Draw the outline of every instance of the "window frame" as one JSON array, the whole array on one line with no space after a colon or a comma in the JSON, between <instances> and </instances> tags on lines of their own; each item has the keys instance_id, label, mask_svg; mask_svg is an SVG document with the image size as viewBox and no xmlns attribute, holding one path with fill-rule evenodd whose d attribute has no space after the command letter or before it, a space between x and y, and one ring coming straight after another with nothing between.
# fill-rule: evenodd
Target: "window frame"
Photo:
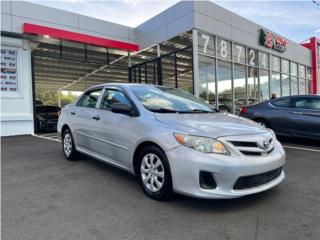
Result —
<instances>
[{"instance_id":1,"label":"window frame","mask_svg":"<svg viewBox=\"0 0 320 240\"><path fill-rule=\"evenodd\" d=\"M101 96L104 91L103 92L103 87L94 87L96 88L92 88L83 93L83 94L79 99L75 105L75 106L80 107L93 109L97 108L97 104L100 103ZM91 107L83 106L81 105L85 96L89 93L96 91L97 91L100 90L101 92L98 99L97 100L96 105L95 103L95 107Z\"/></svg>"},{"instance_id":2,"label":"window frame","mask_svg":"<svg viewBox=\"0 0 320 240\"><path fill-rule=\"evenodd\" d=\"M301 100L305 100L308 101L308 100L312 101L313 99L312 95L311 97L307 96L300 96L296 97L296 98L292 100L292 105L294 102L294 105L297 101ZM294 109L296 109L308 111L315 111L320 112L320 109L307 108L303 107L299 107L293 106ZM319 98L314 98L317 99ZM320 99L319 100L320 102Z\"/></svg>"},{"instance_id":3,"label":"window frame","mask_svg":"<svg viewBox=\"0 0 320 240\"><path fill-rule=\"evenodd\" d=\"M128 93L125 89L117 86L105 86L103 89L103 90L102 94L98 103L97 109L101 110L102 111L107 111L112 113L114 114L116 114L112 112L111 109L102 109L101 106L102 100L105 95L106 91L110 90L117 91L121 92L127 99L130 102L131 106L136 114L131 116L132 117L138 117L140 116L140 112L134 101L132 99Z\"/></svg>"},{"instance_id":4,"label":"window frame","mask_svg":"<svg viewBox=\"0 0 320 240\"><path fill-rule=\"evenodd\" d=\"M294 108L292 104L294 98L288 97L283 97L285 98L276 99L269 102L270 105L275 108L292 108L290 109ZM289 101L289 106L276 106L274 103L281 101L287 100L287 98L290 102Z\"/></svg>"}]
</instances>

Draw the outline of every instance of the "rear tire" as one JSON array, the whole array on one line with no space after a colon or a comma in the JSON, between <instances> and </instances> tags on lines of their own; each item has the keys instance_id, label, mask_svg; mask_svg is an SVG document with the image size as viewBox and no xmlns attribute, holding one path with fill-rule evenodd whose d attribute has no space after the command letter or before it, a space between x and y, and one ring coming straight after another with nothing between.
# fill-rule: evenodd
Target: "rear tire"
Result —
<instances>
[{"instance_id":1,"label":"rear tire","mask_svg":"<svg viewBox=\"0 0 320 240\"><path fill-rule=\"evenodd\" d=\"M70 129L67 128L63 133L62 136L62 148L64 155L66 159L72 161L76 160L77 154L74 143L74 140L71 132Z\"/></svg>"},{"instance_id":2,"label":"rear tire","mask_svg":"<svg viewBox=\"0 0 320 240\"><path fill-rule=\"evenodd\" d=\"M165 154L159 147L155 146L148 146L143 149L139 155L138 160L137 173L139 180L141 186L145 194L149 197L155 200L161 201L170 199L173 195L172 182L171 173L169 165L167 158Z\"/></svg>"}]
</instances>

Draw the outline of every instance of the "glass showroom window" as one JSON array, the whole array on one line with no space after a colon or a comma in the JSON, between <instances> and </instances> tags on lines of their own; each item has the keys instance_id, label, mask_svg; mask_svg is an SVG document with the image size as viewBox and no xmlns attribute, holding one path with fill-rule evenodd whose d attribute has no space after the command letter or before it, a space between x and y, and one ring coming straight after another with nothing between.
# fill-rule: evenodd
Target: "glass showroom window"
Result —
<instances>
[{"instance_id":1,"label":"glass showroom window","mask_svg":"<svg viewBox=\"0 0 320 240\"><path fill-rule=\"evenodd\" d=\"M252 104L257 102L258 100L258 69L253 67L248 67L248 104Z\"/></svg>"},{"instance_id":2,"label":"glass showroom window","mask_svg":"<svg viewBox=\"0 0 320 240\"><path fill-rule=\"evenodd\" d=\"M290 65L290 72L291 84L290 88L291 86L291 95L298 95L298 77L297 79L298 73L298 68L297 63L291 62Z\"/></svg>"},{"instance_id":3,"label":"glass showroom window","mask_svg":"<svg viewBox=\"0 0 320 240\"><path fill-rule=\"evenodd\" d=\"M203 55L211 56L215 56L215 40L214 36L209 35L205 33L199 32L198 35L198 52Z\"/></svg>"},{"instance_id":4,"label":"glass showroom window","mask_svg":"<svg viewBox=\"0 0 320 240\"><path fill-rule=\"evenodd\" d=\"M246 66L244 65L238 64L234 64L234 85L235 99L243 104L247 104L246 101ZM237 111L237 104L235 100L236 107L235 105Z\"/></svg>"},{"instance_id":5,"label":"glass showroom window","mask_svg":"<svg viewBox=\"0 0 320 240\"><path fill-rule=\"evenodd\" d=\"M205 56L199 54L199 96L204 99L208 101L209 101L210 104L215 104L216 89L215 84L215 59Z\"/></svg>"},{"instance_id":6,"label":"glass showroom window","mask_svg":"<svg viewBox=\"0 0 320 240\"><path fill-rule=\"evenodd\" d=\"M281 69L282 75L281 73L281 78L282 88L281 86L282 92L282 96L289 96L290 94L290 86L289 69L289 61L284 59L281 59Z\"/></svg>"},{"instance_id":7,"label":"glass showroom window","mask_svg":"<svg viewBox=\"0 0 320 240\"><path fill-rule=\"evenodd\" d=\"M217 76L218 84L217 91L218 89L218 101L219 109L227 111L232 112L232 94L231 75L231 62L229 62L218 60Z\"/></svg>"},{"instance_id":8,"label":"glass showroom window","mask_svg":"<svg viewBox=\"0 0 320 240\"><path fill-rule=\"evenodd\" d=\"M258 69L254 66L258 66L259 62L259 58L258 51L250 48L247 48L247 62L249 66L248 69L248 75L247 73L248 79L247 83L248 93L248 104L252 104L258 101L258 91L259 87L258 80Z\"/></svg>"},{"instance_id":9,"label":"glass showroom window","mask_svg":"<svg viewBox=\"0 0 320 240\"><path fill-rule=\"evenodd\" d=\"M232 84L232 64L228 61L232 60L231 51L231 46L232 46L231 42L224 39L217 38L217 57L223 60L218 60L217 69L217 77L218 85L217 89L218 93L218 108L224 111L233 112L233 107Z\"/></svg>"},{"instance_id":10,"label":"glass showroom window","mask_svg":"<svg viewBox=\"0 0 320 240\"><path fill-rule=\"evenodd\" d=\"M260 72L260 101L264 101L269 100L269 72L270 71L261 69Z\"/></svg>"},{"instance_id":11,"label":"glass showroom window","mask_svg":"<svg viewBox=\"0 0 320 240\"><path fill-rule=\"evenodd\" d=\"M299 78L300 76L299 81L299 95L304 95L306 92L306 78L305 80L306 75L306 71L305 66L301 65L299 65Z\"/></svg>"},{"instance_id":12,"label":"glass showroom window","mask_svg":"<svg viewBox=\"0 0 320 240\"><path fill-rule=\"evenodd\" d=\"M248 65L253 66L258 66L258 51L250 48L247 48L247 61Z\"/></svg>"},{"instance_id":13,"label":"glass showroom window","mask_svg":"<svg viewBox=\"0 0 320 240\"><path fill-rule=\"evenodd\" d=\"M269 69L269 55L267 53L261 52L259 54L259 64L260 68L267 69Z\"/></svg>"},{"instance_id":14,"label":"glass showroom window","mask_svg":"<svg viewBox=\"0 0 320 240\"><path fill-rule=\"evenodd\" d=\"M291 76L291 95L298 95L298 78L296 77Z\"/></svg>"},{"instance_id":15,"label":"glass showroom window","mask_svg":"<svg viewBox=\"0 0 320 240\"><path fill-rule=\"evenodd\" d=\"M280 58L278 57L272 56L272 71L271 88L271 94L275 94L277 98L278 97L281 97L281 90L280 73Z\"/></svg>"},{"instance_id":16,"label":"glass showroom window","mask_svg":"<svg viewBox=\"0 0 320 240\"><path fill-rule=\"evenodd\" d=\"M299 95L305 95L306 93L306 79L300 78L299 85Z\"/></svg>"},{"instance_id":17,"label":"glass showroom window","mask_svg":"<svg viewBox=\"0 0 320 240\"><path fill-rule=\"evenodd\" d=\"M233 62L243 64L247 63L246 62L246 60L245 47L237 44L234 44L233 47Z\"/></svg>"},{"instance_id":18,"label":"glass showroom window","mask_svg":"<svg viewBox=\"0 0 320 240\"><path fill-rule=\"evenodd\" d=\"M313 83L311 79L311 68L307 67L306 78L307 76L307 94L312 94L313 92Z\"/></svg>"},{"instance_id":19,"label":"glass showroom window","mask_svg":"<svg viewBox=\"0 0 320 240\"><path fill-rule=\"evenodd\" d=\"M217 57L222 59L225 60L231 60L231 42L223 39L218 38L217 43Z\"/></svg>"},{"instance_id":20,"label":"glass showroom window","mask_svg":"<svg viewBox=\"0 0 320 240\"><path fill-rule=\"evenodd\" d=\"M282 96L289 96L290 94L290 80L289 75L285 74L281 74L282 90Z\"/></svg>"}]
</instances>

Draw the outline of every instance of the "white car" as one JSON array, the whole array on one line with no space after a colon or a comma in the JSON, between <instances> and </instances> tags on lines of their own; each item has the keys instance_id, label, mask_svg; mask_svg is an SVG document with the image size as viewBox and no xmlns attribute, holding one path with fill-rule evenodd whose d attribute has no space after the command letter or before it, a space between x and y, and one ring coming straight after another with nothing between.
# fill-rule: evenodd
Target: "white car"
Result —
<instances>
[{"instance_id":1,"label":"white car","mask_svg":"<svg viewBox=\"0 0 320 240\"><path fill-rule=\"evenodd\" d=\"M160 200L169 198L174 192L201 198L235 198L267 190L279 184L286 177L283 168L285 161L285 152L272 131L246 119L229 114L219 112L201 100L184 91L166 87L137 84L104 84L89 89L73 104L69 105L62 109L58 124L58 131L62 139L62 145L64 154L67 159L76 160L76 153L83 153L123 169L137 176L146 195L154 199Z\"/></svg>"}]
</instances>

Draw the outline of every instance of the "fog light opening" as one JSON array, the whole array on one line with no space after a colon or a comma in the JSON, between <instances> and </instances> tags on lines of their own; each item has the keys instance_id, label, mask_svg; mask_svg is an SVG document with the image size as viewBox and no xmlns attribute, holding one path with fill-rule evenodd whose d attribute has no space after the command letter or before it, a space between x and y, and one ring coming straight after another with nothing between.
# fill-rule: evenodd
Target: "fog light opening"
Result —
<instances>
[{"instance_id":1,"label":"fog light opening","mask_svg":"<svg viewBox=\"0 0 320 240\"><path fill-rule=\"evenodd\" d=\"M212 174L212 173L204 171L200 171L199 177L200 187L203 189L214 189L218 186L217 185Z\"/></svg>"}]
</instances>

